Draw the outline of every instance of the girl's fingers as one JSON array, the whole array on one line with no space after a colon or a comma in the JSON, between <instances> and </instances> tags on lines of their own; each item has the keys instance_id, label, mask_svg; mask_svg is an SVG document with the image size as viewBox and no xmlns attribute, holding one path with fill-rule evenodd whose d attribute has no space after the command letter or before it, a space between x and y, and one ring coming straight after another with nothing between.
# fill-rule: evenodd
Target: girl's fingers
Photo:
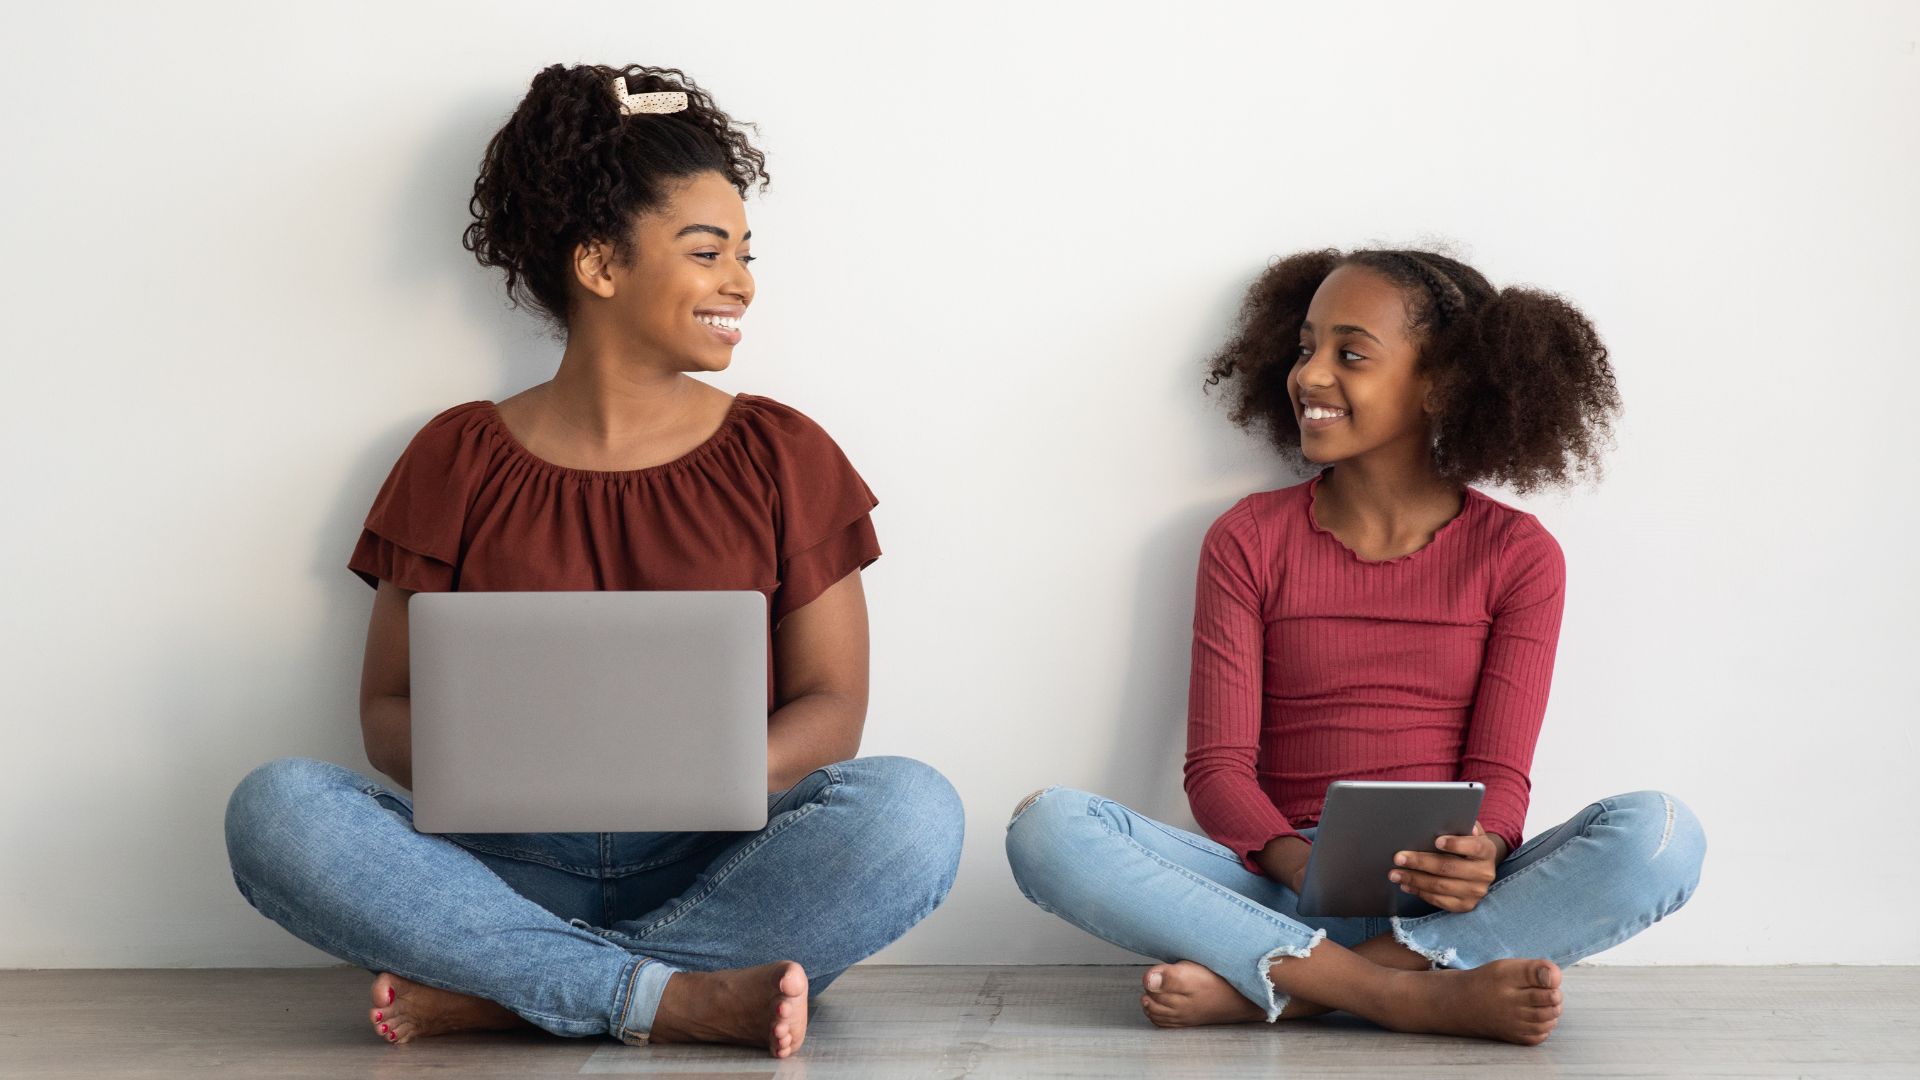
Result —
<instances>
[{"instance_id":1,"label":"girl's fingers","mask_svg":"<svg viewBox=\"0 0 1920 1080\"><path fill-rule=\"evenodd\" d=\"M1405 891L1418 895L1429 903L1438 903L1433 897L1457 898L1477 903L1487 892L1487 882L1428 874L1415 871L1401 869L1393 872L1389 879Z\"/></svg>"},{"instance_id":2,"label":"girl's fingers","mask_svg":"<svg viewBox=\"0 0 1920 1080\"><path fill-rule=\"evenodd\" d=\"M1396 858L1396 872L1418 872L1436 876L1474 880L1491 880L1491 865L1476 859L1459 858L1451 855L1417 852L1401 852Z\"/></svg>"}]
</instances>

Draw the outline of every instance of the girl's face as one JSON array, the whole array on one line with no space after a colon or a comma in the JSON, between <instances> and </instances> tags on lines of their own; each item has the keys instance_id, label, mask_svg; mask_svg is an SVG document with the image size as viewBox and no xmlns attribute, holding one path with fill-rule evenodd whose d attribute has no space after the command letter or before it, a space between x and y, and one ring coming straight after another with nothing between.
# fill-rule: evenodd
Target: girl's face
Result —
<instances>
[{"instance_id":1,"label":"girl's face","mask_svg":"<svg viewBox=\"0 0 1920 1080\"><path fill-rule=\"evenodd\" d=\"M729 180L714 172L689 177L658 209L637 217L630 238L629 259L624 265L611 259L604 245L583 245L576 260L576 272L589 293L606 303L601 310L615 322L614 332L673 371L721 371L730 365L733 347L742 340L740 321L755 294L744 202Z\"/></svg>"},{"instance_id":2,"label":"girl's face","mask_svg":"<svg viewBox=\"0 0 1920 1080\"><path fill-rule=\"evenodd\" d=\"M1287 382L1305 456L1317 465L1335 463L1389 447L1417 448L1424 457L1431 430L1425 404L1432 380L1415 373L1420 344L1409 336L1407 305L1402 288L1362 265L1342 265L1331 272L1314 293L1301 333L1298 352Z\"/></svg>"}]
</instances>

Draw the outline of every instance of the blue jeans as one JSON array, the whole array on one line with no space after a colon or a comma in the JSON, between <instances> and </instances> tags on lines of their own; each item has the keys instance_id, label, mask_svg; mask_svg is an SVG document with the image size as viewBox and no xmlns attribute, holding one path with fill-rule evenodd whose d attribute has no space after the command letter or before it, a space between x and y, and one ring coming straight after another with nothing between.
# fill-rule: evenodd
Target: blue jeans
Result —
<instances>
[{"instance_id":1,"label":"blue jeans","mask_svg":"<svg viewBox=\"0 0 1920 1080\"><path fill-rule=\"evenodd\" d=\"M706 971L794 959L806 969L814 992L918 923L943 900L956 874L963 829L962 804L946 779L925 764L899 757L872 757L827 765L771 799L768 825L752 833L421 834L413 829L410 798L338 765L293 757L262 765L241 782L227 805L226 836L234 879L247 901L297 937L352 964L496 1002L547 1031L572 1037L607 1033L630 1043L645 1043L666 981L675 970Z\"/></svg>"},{"instance_id":2,"label":"blue jeans","mask_svg":"<svg viewBox=\"0 0 1920 1080\"><path fill-rule=\"evenodd\" d=\"M1472 968L1503 958L1546 958L1565 965L1618 944L1685 905L1697 885L1706 846L1699 821L1680 801L1660 792L1643 791L1600 800L1559 826L1532 838L1500 864L1487 894L1472 911L1405 918L1315 918L1297 914L1298 896L1288 887L1245 869L1237 855L1209 839L1154 821L1110 800L1081 791L1053 787L1023 802L1008 827L1006 849L1019 889L1034 904L1113 944L1165 961L1189 960L1211 969L1275 1020L1287 1002L1268 978L1271 965L1285 957L1304 957L1324 938L1347 948L1386 933L1437 967Z\"/></svg>"}]
</instances>

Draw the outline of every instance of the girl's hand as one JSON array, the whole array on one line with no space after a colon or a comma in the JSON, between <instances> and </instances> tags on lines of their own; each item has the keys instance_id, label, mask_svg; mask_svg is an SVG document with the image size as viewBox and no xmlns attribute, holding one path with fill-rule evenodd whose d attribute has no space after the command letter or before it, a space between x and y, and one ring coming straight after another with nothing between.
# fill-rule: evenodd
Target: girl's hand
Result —
<instances>
[{"instance_id":1,"label":"girl's hand","mask_svg":"<svg viewBox=\"0 0 1920 1080\"><path fill-rule=\"evenodd\" d=\"M1404 851L1395 854L1395 868L1388 877L1405 891L1444 911L1463 912L1472 910L1486 894L1495 876L1495 870L1503 854L1503 844L1486 833L1477 821L1471 836L1440 836L1436 842L1439 853Z\"/></svg>"}]
</instances>

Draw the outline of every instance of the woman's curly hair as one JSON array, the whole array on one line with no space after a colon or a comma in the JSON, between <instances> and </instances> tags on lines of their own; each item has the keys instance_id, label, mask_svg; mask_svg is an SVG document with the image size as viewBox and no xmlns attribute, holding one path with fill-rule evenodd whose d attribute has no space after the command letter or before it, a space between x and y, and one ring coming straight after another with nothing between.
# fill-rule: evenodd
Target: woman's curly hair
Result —
<instances>
[{"instance_id":1,"label":"woman's curly hair","mask_svg":"<svg viewBox=\"0 0 1920 1080\"><path fill-rule=\"evenodd\" d=\"M629 258L633 217L662 205L679 179L711 171L726 177L743 197L757 184L763 191L769 180L762 153L751 145L742 129L684 72L670 68L555 65L540 70L515 112L487 146L469 205L474 219L464 230L463 244L483 264L505 271L509 296L516 305L529 301L561 326L566 323L572 253L579 244L595 239L611 243L616 260ZM624 115L612 81L622 75L630 94L670 91L686 92L689 107L679 113Z\"/></svg>"},{"instance_id":2,"label":"woman's curly hair","mask_svg":"<svg viewBox=\"0 0 1920 1080\"><path fill-rule=\"evenodd\" d=\"M1306 462L1300 448L1301 432L1287 388L1308 306L1318 287L1337 266L1363 266L1397 284L1406 295L1409 329L1421 346L1417 371L1434 379L1434 463L1442 475L1458 483L1494 482L1522 492L1600 475L1600 454L1611 443L1612 421L1622 407L1606 348L1589 319L1558 295L1527 288L1495 289L1481 273L1451 257L1422 250L1326 249L1296 254L1276 262L1250 287L1232 339L1208 362L1208 386L1229 380L1230 419L1242 428L1264 431L1277 448Z\"/></svg>"}]
</instances>

